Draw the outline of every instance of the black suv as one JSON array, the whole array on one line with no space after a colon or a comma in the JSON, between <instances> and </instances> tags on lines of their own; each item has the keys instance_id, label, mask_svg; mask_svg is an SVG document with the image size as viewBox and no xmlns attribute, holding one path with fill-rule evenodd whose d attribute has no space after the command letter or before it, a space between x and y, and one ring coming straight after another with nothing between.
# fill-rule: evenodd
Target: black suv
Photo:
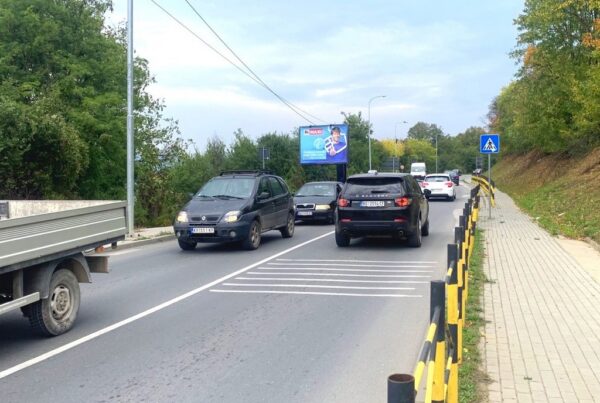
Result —
<instances>
[{"instance_id":1,"label":"black suv","mask_svg":"<svg viewBox=\"0 0 600 403\"><path fill-rule=\"evenodd\" d=\"M423 192L417 181L410 174L394 173L370 173L350 176L347 181L338 199L335 217L335 238L338 246L344 247L349 245L351 237L357 237L371 235L389 235L401 238L408 238L408 245L415 247L421 247L421 236L429 234L429 206L428 202L429 190Z\"/></svg>"},{"instance_id":2,"label":"black suv","mask_svg":"<svg viewBox=\"0 0 600 403\"><path fill-rule=\"evenodd\" d=\"M226 242L241 241L243 248L251 250L259 248L262 233L273 229L279 229L284 238L292 238L294 231L294 206L293 199L284 180L277 176L262 171L226 171L208 181L180 211L174 222L174 228L181 250L193 250L198 242Z\"/></svg>"}]
</instances>

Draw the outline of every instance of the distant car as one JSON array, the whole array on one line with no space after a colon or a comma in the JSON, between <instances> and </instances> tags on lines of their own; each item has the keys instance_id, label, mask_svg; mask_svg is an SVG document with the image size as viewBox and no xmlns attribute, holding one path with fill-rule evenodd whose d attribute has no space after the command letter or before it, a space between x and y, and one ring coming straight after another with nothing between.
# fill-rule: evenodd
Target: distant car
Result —
<instances>
[{"instance_id":1,"label":"distant car","mask_svg":"<svg viewBox=\"0 0 600 403\"><path fill-rule=\"evenodd\" d=\"M456 197L455 185L451 178L449 174L439 173L441 174L431 174L427 175L421 185L425 189L430 191L430 197L445 197L445 198L453 201Z\"/></svg>"},{"instance_id":2,"label":"distant car","mask_svg":"<svg viewBox=\"0 0 600 403\"><path fill-rule=\"evenodd\" d=\"M334 211L337 204L337 198L341 190L343 183L332 181L324 181L322 182L309 182L303 185L296 193L294 197L294 201L296 209L296 219L304 221L320 221L329 223L333 223L334 219Z\"/></svg>"},{"instance_id":3,"label":"distant car","mask_svg":"<svg viewBox=\"0 0 600 403\"><path fill-rule=\"evenodd\" d=\"M404 173L370 173L350 176L345 184L339 197L335 217L335 239L338 246L345 247L349 245L351 238L372 235L387 235L402 238L408 238L408 245L415 247L421 247L422 237L429 234L429 206L427 198L428 190L422 191L419 185L412 175Z\"/></svg>"},{"instance_id":4,"label":"distant car","mask_svg":"<svg viewBox=\"0 0 600 403\"><path fill-rule=\"evenodd\" d=\"M426 173L426 164L423 162L415 162L411 164L410 173L411 175L417 179L422 179L425 177Z\"/></svg>"},{"instance_id":5,"label":"distant car","mask_svg":"<svg viewBox=\"0 0 600 403\"><path fill-rule=\"evenodd\" d=\"M482 174L482 170L481 168L477 168L473 171L473 175L477 175L477 176Z\"/></svg>"},{"instance_id":6,"label":"distant car","mask_svg":"<svg viewBox=\"0 0 600 403\"><path fill-rule=\"evenodd\" d=\"M458 172L460 171L456 170L448 170L444 172L444 173L449 175L453 183L457 186L459 186L460 182L460 177Z\"/></svg>"},{"instance_id":7,"label":"distant car","mask_svg":"<svg viewBox=\"0 0 600 403\"><path fill-rule=\"evenodd\" d=\"M285 239L293 236L295 223L293 199L284 180L277 176L259 171L227 171L209 180L179 212L174 223L174 229L180 248L184 250L193 250L199 242L230 242L241 241L242 247L249 250L257 249L261 242L261 234L269 230L279 230Z\"/></svg>"}]
</instances>

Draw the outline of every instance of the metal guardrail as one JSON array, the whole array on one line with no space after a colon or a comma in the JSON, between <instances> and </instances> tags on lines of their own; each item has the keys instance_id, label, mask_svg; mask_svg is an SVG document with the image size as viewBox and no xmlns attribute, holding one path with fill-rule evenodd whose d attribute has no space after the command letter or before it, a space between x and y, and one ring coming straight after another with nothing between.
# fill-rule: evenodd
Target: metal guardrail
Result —
<instances>
[{"instance_id":1,"label":"metal guardrail","mask_svg":"<svg viewBox=\"0 0 600 403\"><path fill-rule=\"evenodd\" d=\"M494 182L492 179L491 184L488 177L481 175L472 175L472 181L476 182L484 192L490 196L491 203L492 207L495 207L495 197L496 187Z\"/></svg>"},{"instance_id":2,"label":"metal guardrail","mask_svg":"<svg viewBox=\"0 0 600 403\"><path fill-rule=\"evenodd\" d=\"M430 323L426 338L422 346L413 374L394 374L388 377L388 403L414 403L427 368L424 402L445 402L454 403L458 402L458 367L462 362L462 332L466 315L469 277L468 272L470 258L473 252L475 230L478 217L481 186L478 184L472 191L459 219L459 226L455 228L455 242L448 245L448 268L444 280L431 281L430 304Z\"/></svg>"}]
</instances>

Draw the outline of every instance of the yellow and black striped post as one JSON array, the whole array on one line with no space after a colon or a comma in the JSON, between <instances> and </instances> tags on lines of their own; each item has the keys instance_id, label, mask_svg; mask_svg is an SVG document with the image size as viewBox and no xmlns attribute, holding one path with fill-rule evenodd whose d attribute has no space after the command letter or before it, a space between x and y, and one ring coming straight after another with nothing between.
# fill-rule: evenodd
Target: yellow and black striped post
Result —
<instances>
[{"instance_id":1,"label":"yellow and black striped post","mask_svg":"<svg viewBox=\"0 0 600 403\"><path fill-rule=\"evenodd\" d=\"M458 272L457 268L458 256L458 249L456 244L447 244L447 256L449 269L451 272L447 288L447 320L450 336L450 340L447 345L451 344L451 364L450 372L447 381L447 394L446 398L447 402L453 403L458 401L458 318L459 314L458 285Z\"/></svg>"},{"instance_id":2,"label":"yellow and black striped post","mask_svg":"<svg viewBox=\"0 0 600 403\"><path fill-rule=\"evenodd\" d=\"M435 344L432 356L434 363L432 391L432 402L442 402L445 400L444 395L444 377L446 356L445 345L445 330L446 316L445 311L446 299L445 290L446 282L441 280L431 281L430 292L430 316L432 316L437 308L440 312L437 323L437 329L434 341Z\"/></svg>"},{"instance_id":3,"label":"yellow and black striped post","mask_svg":"<svg viewBox=\"0 0 600 403\"><path fill-rule=\"evenodd\" d=\"M463 241L463 237L464 233L461 227L455 227L455 242L457 249L457 274L458 296L458 319L457 323L458 327L457 336L457 344L458 364L462 363L462 345L463 313L464 309L463 302L463 290L464 284L463 280L464 268L464 264L462 256L462 250L461 246Z\"/></svg>"}]
</instances>

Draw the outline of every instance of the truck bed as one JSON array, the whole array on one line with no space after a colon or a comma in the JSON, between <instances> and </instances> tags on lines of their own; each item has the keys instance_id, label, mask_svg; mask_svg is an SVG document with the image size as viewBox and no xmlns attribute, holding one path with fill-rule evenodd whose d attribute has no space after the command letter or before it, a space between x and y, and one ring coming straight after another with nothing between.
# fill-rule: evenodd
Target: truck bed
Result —
<instances>
[{"instance_id":1,"label":"truck bed","mask_svg":"<svg viewBox=\"0 0 600 403\"><path fill-rule=\"evenodd\" d=\"M86 249L122 240L127 232L126 217L126 202L122 201L8 201L8 219L0 220L0 274L35 264L42 263L70 253L76 253Z\"/></svg>"}]
</instances>

